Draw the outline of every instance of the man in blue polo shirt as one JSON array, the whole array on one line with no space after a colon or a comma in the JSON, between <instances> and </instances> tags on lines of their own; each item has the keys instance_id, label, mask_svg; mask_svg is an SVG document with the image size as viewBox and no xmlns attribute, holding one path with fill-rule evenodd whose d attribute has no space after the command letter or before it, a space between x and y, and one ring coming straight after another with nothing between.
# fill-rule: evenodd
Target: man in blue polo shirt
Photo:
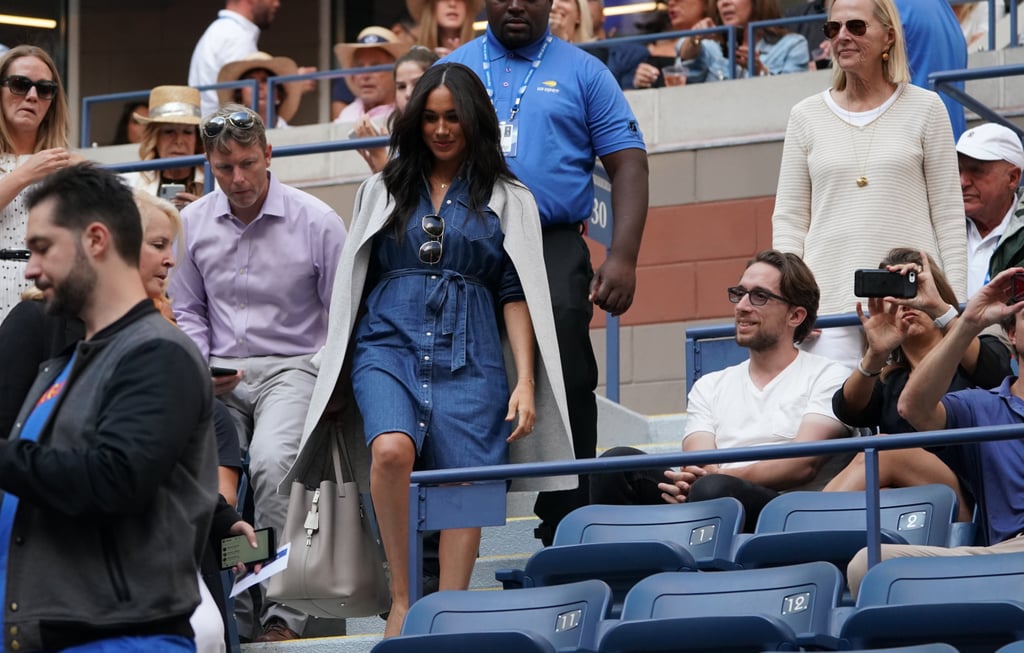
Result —
<instances>
[{"instance_id":1,"label":"man in blue polo shirt","mask_svg":"<svg viewBox=\"0 0 1024 653\"><path fill-rule=\"evenodd\" d=\"M900 397L898 410L918 431L1015 424L1024 423L1024 380L1020 377L1007 377L1000 387L991 390L969 389L946 394L946 390L967 350L986 327L1001 322L1014 348L1020 366L1024 352L1024 301L1013 295L1013 277L1024 272L1024 267L1005 269L972 296L963 313L954 322L940 342L914 370ZM969 488L976 500L985 526L984 540L990 545L948 548L907 545L882 545L881 560L897 557L981 555L1024 551L1024 439L1015 439L951 445L934 450ZM866 550L861 550L847 567L850 590L856 595L867 568ZM922 274L930 273L926 265Z\"/></svg>"},{"instance_id":2,"label":"man in blue polo shirt","mask_svg":"<svg viewBox=\"0 0 1024 653\"><path fill-rule=\"evenodd\" d=\"M636 119L612 75L598 59L550 34L547 23L553 0L486 0L487 34L462 46L445 59L472 67L483 81L494 104L500 124L503 152L512 171L532 190L538 204L544 236L544 251L568 400L576 458L594 458L596 448L597 414L594 392L597 382L597 365L588 335L594 304L616 316L629 309L634 295L636 262L648 205L648 168L644 143ZM592 176L597 156L611 179L614 222L612 245L605 262L594 273L581 232L592 211L594 198ZM576 490L540 494L534 510L543 521L536 534L548 545L559 521L571 510L588 502L585 482Z\"/></svg>"}]
</instances>

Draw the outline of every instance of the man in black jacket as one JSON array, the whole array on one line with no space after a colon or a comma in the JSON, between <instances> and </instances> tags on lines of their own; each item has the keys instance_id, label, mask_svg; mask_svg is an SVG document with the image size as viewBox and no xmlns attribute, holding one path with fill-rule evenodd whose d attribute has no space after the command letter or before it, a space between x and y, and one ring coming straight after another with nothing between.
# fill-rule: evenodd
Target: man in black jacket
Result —
<instances>
[{"instance_id":1,"label":"man in black jacket","mask_svg":"<svg viewBox=\"0 0 1024 653\"><path fill-rule=\"evenodd\" d=\"M189 617L198 602L197 567L216 497L216 461L211 419L213 395L207 368L191 341L158 313L147 296L137 269L142 235L139 215L130 191L111 173L85 165L66 168L45 179L30 195L26 243L32 255L25 272L45 294L49 311L79 317L85 325L85 340L43 366L16 421L10 439L0 442L0 587L5 651L57 650L86 644L85 652L108 642L155 652L194 650Z\"/></svg>"}]
</instances>

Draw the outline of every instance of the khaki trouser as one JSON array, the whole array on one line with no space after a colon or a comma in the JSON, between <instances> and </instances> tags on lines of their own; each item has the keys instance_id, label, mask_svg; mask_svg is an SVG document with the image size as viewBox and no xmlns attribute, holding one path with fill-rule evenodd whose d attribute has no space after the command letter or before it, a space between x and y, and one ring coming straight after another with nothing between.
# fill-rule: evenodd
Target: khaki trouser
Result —
<instances>
[{"instance_id":1,"label":"khaki trouser","mask_svg":"<svg viewBox=\"0 0 1024 653\"><path fill-rule=\"evenodd\" d=\"M994 545L988 546L966 546L949 548L936 546L892 544L881 544L880 561L901 557L948 557L982 555L1024 552L1024 533ZM857 553L848 565L847 574L848 584L854 599L858 594L860 585L867 570L867 549L863 548Z\"/></svg>"}]
</instances>

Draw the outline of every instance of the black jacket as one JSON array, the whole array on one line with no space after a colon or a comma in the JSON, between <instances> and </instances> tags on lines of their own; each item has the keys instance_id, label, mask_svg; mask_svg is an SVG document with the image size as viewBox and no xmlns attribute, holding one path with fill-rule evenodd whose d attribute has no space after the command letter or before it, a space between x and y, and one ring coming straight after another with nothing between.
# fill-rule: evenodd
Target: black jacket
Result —
<instances>
[{"instance_id":1,"label":"black jacket","mask_svg":"<svg viewBox=\"0 0 1024 653\"><path fill-rule=\"evenodd\" d=\"M199 601L196 576L216 497L216 460L211 417L213 397L210 379L198 350L180 330L166 321L147 300L89 340L76 344L76 357L67 384L36 443L18 437L27 415L68 362L68 356L44 364L8 440L0 442L0 490L20 497L9 546L3 632L6 651L54 650L101 638L124 635L191 634L188 618Z\"/></svg>"}]
</instances>

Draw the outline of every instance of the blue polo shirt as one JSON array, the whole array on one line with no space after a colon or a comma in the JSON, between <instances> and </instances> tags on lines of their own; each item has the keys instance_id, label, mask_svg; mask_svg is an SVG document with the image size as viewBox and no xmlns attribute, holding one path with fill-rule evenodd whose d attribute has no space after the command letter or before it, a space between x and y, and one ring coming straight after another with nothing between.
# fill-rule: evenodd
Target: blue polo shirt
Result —
<instances>
[{"instance_id":1,"label":"blue polo shirt","mask_svg":"<svg viewBox=\"0 0 1024 653\"><path fill-rule=\"evenodd\" d=\"M599 59L560 39L553 37L523 94L519 110L512 122L518 130L517 155L506 158L512 172L531 190L537 202L543 225L574 223L588 219L592 211L594 196L592 178L596 157L631 148L646 149L635 117L614 77ZM486 85L486 77L482 66L485 40L493 87L493 100L499 121L508 121L513 104L531 67L542 51L548 32L535 42L511 52L496 38L488 26L485 34L454 51L444 61L464 64L473 69Z\"/></svg>"},{"instance_id":2,"label":"blue polo shirt","mask_svg":"<svg viewBox=\"0 0 1024 653\"><path fill-rule=\"evenodd\" d=\"M970 485L976 497L983 500L990 544L1001 542L1024 530L1024 440L991 441L954 445L936 450L936 454ZM1000 387L991 390L969 389L947 394L941 399L947 413L946 427L950 429L1024 423L1024 401L1011 393L1010 388L1016 377L1007 377Z\"/></svg>"},{"instance_id":3,"label":"blue polo shirt","mask_svg":"<svg viewBox=\"0 0 1024 653\"><path fill-rule=\"evenodd\" d=\"M908 61L912 84L929 90L928 75L932 72L967 69L967 46L960 23L946 0L895 0L904 31ZM959 102L941 92L940 97L947 108L955 141L966 129L964 107ZM956 82L955 87L963 92L964 82Z\"/></svg>"}]
</instances>

